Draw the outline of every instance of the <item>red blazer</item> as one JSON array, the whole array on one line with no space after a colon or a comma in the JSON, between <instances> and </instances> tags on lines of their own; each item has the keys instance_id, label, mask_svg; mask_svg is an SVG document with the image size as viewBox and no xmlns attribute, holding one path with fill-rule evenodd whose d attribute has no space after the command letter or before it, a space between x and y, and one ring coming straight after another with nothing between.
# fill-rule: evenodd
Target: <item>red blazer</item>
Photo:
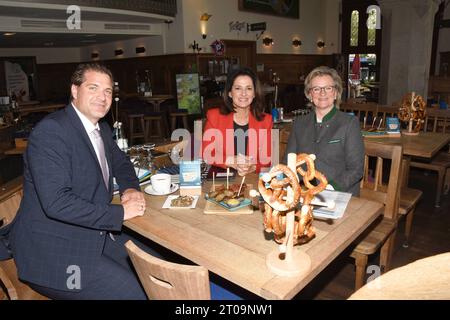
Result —
<instances>
[{"instance_id":1,"label":"red blazer","mask_svg":"<svg viewBox=\"0 0 450 320\"><path fill-rule=\"evenodd\" d=\"M207 118L203 134L202 147L202 157L207 163L226 168L225 163L226 157L234 155L234 134L233 113L226 115L221 114L218 107L207 111ZM263 119L259 122L250 112L249 117L249 124L248 141L246 155L252 156L256 164L256 171L260 173L261 167L271 167L271 130L273 125L272 116L265 113Z\"/></svg>"}]
</instances>

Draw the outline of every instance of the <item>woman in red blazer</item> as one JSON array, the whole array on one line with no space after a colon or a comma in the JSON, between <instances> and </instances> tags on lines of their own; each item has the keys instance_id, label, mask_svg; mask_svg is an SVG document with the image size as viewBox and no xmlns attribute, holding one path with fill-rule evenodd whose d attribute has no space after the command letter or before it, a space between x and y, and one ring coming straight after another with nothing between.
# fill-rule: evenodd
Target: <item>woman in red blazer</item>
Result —
<instances>
[{"instance_id":1,"label":"woman in red blazer","mask_svg":"<svg viewBox=\"0 0 450 320\"><path fill-rule=\"evenodd\" d=\"M245 175L255 170L259 172L262 167L271 167L271 131L273 123L271 115L264 113L264 103L259 82L254 72L247 68L241 68L231 72L228 76L224 91L224 106L208 110L202 145L202 156L207 163L222 167L231 167L237 170L240 175Z\"/></svg>"}]
</instances>

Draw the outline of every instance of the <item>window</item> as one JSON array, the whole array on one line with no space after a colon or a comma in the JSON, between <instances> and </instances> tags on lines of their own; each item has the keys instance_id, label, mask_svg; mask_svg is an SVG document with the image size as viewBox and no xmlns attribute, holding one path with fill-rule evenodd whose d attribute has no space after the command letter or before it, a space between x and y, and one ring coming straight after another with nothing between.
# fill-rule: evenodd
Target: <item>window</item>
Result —
<instances>
[{"instance_id":1,"label":"window","mask_svg":"<svg viewBox=\"0 0 450 320\"><path fill-rule=\"evenodd\" d=\"M358 46L359 25L359 13L357 10L353 10L351 16L351 27L350 42L350 46L354 46L352 47Z\"/></svg>"},{"instance_id":2,"label":"window","mask_svg":"<svg viewBox=\"0 0 450 320\"><path fill-rule=\"evenodd\" d=\"M377 0L342 0L342 54L345 56L347 69L344 76L353 80L357 79L363 81L379 81L379 76L381 56L381 42L382 14ZM361 70L351 70L352 64L352 57L357 54L365 60L367 57L371 57L366 61L362 61Z\"/></svg>"},{"instance_id":3,"label":"window","mask_svg":"<svg viewBox=\"0 0 450 320\"><path fill-rule=\"evenodd\" d=\"M368 29L367 38L367 45L370 46L375 46L376 44L376 36L377 14L377 10L372 8L369 12L368 16L367 25Z\"/></svg>"}]
</instances>

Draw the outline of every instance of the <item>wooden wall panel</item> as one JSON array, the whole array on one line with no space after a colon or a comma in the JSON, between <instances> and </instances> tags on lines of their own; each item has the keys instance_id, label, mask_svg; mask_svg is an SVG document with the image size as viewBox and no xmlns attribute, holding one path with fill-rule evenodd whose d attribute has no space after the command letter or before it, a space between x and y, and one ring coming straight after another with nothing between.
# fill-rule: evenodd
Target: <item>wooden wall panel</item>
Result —
<instances>
[{"instance_id":1,"label":"wooden wall panel","mask_svg":"<svg viewBox=\"0 0 450 320\"><path fill-rule=\"evenodd\" d=\"M124 59L118 59L102 61L112 70L115 80L119 82L121 93L133 93L137 92L136 71L143 75L146 69L150 70L152 79L152 89L154 94L171 94L176 95L175 74L188 72L192 68L198 67L198 55L189 53ZM295 92L301 93L303 82L298 79L301 75L305 76L315 67L321 65L332 65L332 55L301 55L279 54L258 54L256 60L258 64L264 64L264 72L258 73L259 78L264 82L270 83L270 72L276 72L281 79L280 89L289 86L296 86ZM77 63L66 63L62 64L38 64L38 86L39 90L38 101L50 101L67 102L69 98L70 77L76 67ZM295 104L292 108L298 108Z\"/></svg>"},{"instance_id":2,"label":"wooden wall panel","mask_svg":"<svg viewBox=\"0 0 450 320\"><path fill-rule=\"evenodd\" d=\"M175 79L175 74L180 73L187 72L192 65L195 64L196 58L194 54L178 54L174 55L170 55L136 58L100 61L110 68L116 81L119 82L120 92L127 93L134 93L137 91L136 72L138 70L142 76L147 68L151 72L152 82L152 89L154 94L161 94L165 93L176 94ZM42 64L38 65L38 77L39 89L38 100L43 101L62 101L67 102L69 98L70 78L78 63L63 63L61 64Z\"/></svg>"},{"instance_id":3,"label":"wooden wall panel","mask_svg":"<svg viewBox=\"0 0 450 320\"><path fill-rule=\"evenodd\" d=\"M70 100L70 78L77 65L76 63L60 63L56 64L37 64L38 93L37 98L40 101L50 101L66 103Z\"/></svg>"},{"instance_id":4,"label":"wooden wall panel","mask_svg":"<svg viewBox=\"0 0 450 320\"><path fill-rule=\"evenodd\" d=\"M280 78L280 84L303 84L303 81L299 81L301 76L306 76L314 68L321 65L326 65L332 67L332 62L333 60L331 55L305 55L283 54L257 54L257 64L264 64L264 72L259 72L258 75L263 82L269 82L271 73L275 71Z\"/></svg>"},{"instance_id":5,"label":"wooden wall panel","mask_svg":"<svg viewBox=\"0 0 450 320\"><path fill-rule=\"evenodd\" d=\"M279 88L279 98L277 107L283 107L286 114L297 109L302 109L306 107L307 101L304 94L304 79L313 68L323 65L333 67L333 55L304 55L282 54L257 54L257 64L264 64L264 72L258 72L259 79L264 83L271 85L271 76L274 71L280 79ZM266 95L266 111L269 111L273 104L272 100L274 96Z\"/></svg>"},{"instance_id":6,"label":"wooden wall panel","mask_svg":"<svg viewBox=\"0 0 450 320\"><path fill-rule=\"evenodd\" d=\"M6 87L6 83L5 74L4 62L2 61L0 61L0 96L7 96L8 94Z\"/></svg>"}]
</instances>

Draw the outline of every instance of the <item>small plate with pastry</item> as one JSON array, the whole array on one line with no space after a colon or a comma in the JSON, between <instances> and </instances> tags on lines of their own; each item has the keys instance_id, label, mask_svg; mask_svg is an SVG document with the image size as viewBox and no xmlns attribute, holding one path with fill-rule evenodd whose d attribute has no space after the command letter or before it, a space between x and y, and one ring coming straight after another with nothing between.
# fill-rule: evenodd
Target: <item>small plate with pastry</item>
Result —
<instances>
[{"instance_id":1,"label":"small plate with pastry","mask_svg":"<svg viewBox=\"0 0 450 320\"><path fill-rule=\"evenodd\" d=\"M169 195L161 208L166 209L192 209L196 207L197 202L199 198L199 196L191 196L187 195L185 196L173 195Z\"/></svg>"}]
</instances>

